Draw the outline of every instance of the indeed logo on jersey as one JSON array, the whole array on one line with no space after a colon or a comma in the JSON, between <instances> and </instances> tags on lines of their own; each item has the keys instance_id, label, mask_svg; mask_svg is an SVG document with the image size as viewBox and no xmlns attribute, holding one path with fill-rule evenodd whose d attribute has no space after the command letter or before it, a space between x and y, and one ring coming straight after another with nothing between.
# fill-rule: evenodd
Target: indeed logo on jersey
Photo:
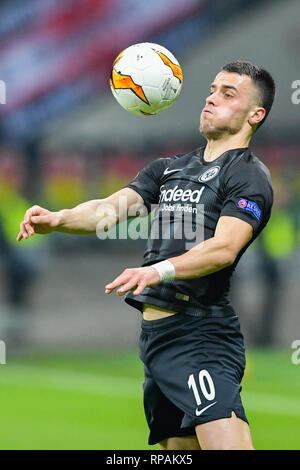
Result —
<instances>
[{"instance_id":1,"label":"indeed logo on jersey","mask_svg":"<svg viewBox=\"0 0 300 470\"><path fill-rule=\"evenodd\" d=\"M184 189L179 189L177 185L172 189L167 189L169 190L163 189L165 185L161 185L160 192L159 203L164 202L175 202L179 201L184 202L190 202L199 203L202 194L206 186L201 187L201 189L193 190L189 189L183 190Z\"/></svg>"},{"instance_id":2,"label":"indeed logo on jersey","mask_svg":"<svg viewBox=\"0 0 300 470\"><path fill-rule=\"evenodd\" d=\"M246 210L250 212L259 220L260 220L261 216L261 211L256 203L243 198L239 198L237 205L239 208Z\"/></svg>"}]
</instances>

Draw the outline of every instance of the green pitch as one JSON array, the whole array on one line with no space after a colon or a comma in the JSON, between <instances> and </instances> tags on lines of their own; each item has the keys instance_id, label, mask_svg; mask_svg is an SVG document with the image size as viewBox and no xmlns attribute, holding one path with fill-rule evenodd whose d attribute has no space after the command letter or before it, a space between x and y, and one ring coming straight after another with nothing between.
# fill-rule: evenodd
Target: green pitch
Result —
<instances>
[{"instance_id":1,"label":"green pitch","mask_svg":"<svg viewBox=\"0 0 300 470\"><path fill-rule=\"evenodd\" d=\"M147 446L147 428L143 413L142 402L142 391L143 371L136 352L116 352L108 353L99 352L91 354L47 355L23 358L7 358L7 365L0 365L0 392L1 414L0 449L103 449L108 450L157 449L157 446ZM291 363L291 351L248 351L248 363L243 385L242 394L256 449L300 449L300 366Z\"/></svg>"}]
</instances>

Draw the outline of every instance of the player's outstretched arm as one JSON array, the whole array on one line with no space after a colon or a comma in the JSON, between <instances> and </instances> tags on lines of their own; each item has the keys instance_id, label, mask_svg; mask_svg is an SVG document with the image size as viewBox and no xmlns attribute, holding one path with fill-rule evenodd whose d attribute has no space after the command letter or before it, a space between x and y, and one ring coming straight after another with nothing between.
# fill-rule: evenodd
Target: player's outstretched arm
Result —
<instances>
[{"instance_id":1,"label":"player's outstretched arm","mask_svg":"<svg viewBox=\"0 0 300 470\"><path fill-rule=\"evenodd\" d=\"M30 208L26 211L24 218L20 225L20 231L17 237L17 242L28 238L35 233L42 234L48 234L55 231L73 234L86 234L95 233L97 230L102 231L108 230L116 224L128 217L133 217L141 212L143 208L143 200L141 196L131 188L125 188L107 197L109 198L88 201L77 206L72 209L65 209L55 212L50 211L37 205Z\"/></svg>"},{"instance_id":2,"label":"player's outstretched arm","mask_svg":"<svg viewBox=\"0 0 300 470\"><path fill-rule=\"evenodd\" d=\"M251 225L235 217L223 216L219 219L214 236L202 242L183 254L167 260L168 264L167 271L171 265L174 275L173 279L186 279L202 277L216 272L233 264L237 256L242 249L251 239L253 235L253 230ZM110 294L113 290L117 289L117 294L122 295L133 289L133 294L137 295L141 294L145 287L158 284L163 278L153 266L149 266L137 268L127 269L112 282L105 286L105 293Z\"/></svg>"},{"instance_id":3,"label":"player's outstretched arm","mask_svg":"<svg viewBox=\"0 0 300 470\"><path fill-rule=\"evenodd\" d=\"M176 273L176 279L185 279L202 277L216 272L233 264L239 253L243 248L251 239L253 235L253 229L250 224L238 218L229 216L221 216L217 224L214 236L200 243L182 255L168 259L174 266Z\"/></svg>"}]
</instances>

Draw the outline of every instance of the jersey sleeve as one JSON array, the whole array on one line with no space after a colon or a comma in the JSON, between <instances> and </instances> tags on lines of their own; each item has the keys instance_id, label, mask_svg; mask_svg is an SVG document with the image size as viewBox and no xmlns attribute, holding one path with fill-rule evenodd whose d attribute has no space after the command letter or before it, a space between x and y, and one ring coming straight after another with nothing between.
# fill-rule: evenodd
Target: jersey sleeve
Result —
<instances>
[{"instance_id":1,"label":"jersey sleeve","mask_svg":"<svg viewBox=\"0 0 300 470\"><path fill-rule=\"evenodd\" d=\"M168 158L160 158L151 162L139 172L133 180L129 183L127 187L131 188L141 195L140 196L143 198L144 203L147 208L148 212L150 212L152 204L158 204L160 189L160 180L163 173L168 164Z\"/></svg>"},{"instance_id":2,"label":"jersey sleeve","mask_svg":"<svg viewBox=\"0 0 300 470\"><path fill-rule=\"evenodd\" d=\"M229 216L236 217L249 223L253 228L254 235L257 235L264 227L270 218L273 201L273 192L270 174L264 171L261 167L253 166L233 165L227 172L224 187L225 198L220 216Z\"/></svg>"}]
</instances>

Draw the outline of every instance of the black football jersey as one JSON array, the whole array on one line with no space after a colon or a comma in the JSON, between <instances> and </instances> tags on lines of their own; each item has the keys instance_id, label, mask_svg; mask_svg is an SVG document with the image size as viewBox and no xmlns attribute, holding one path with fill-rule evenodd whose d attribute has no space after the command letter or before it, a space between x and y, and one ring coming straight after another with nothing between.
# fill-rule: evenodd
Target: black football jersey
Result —
<instances>
[{"instance_id":1,"label":"black football jersey","mask_svg":"<svg viewBox=\"0 0 300 470\"><path fill-rule=\"evenodd\" d=\"M127 293L125 297L126 302L142 311L144 303L191 315L197 315L204 309L209 312L210 308L232 309L229 299L230 278L241 256L266 225L270 217L273 200L273 191L269 169L247 148L237 148L225 152L212 162L204 161L204 146L192 152L154 160L141 170L128 186L140 194L148 211L151 212L151 229L145 250L143 266L147 266L172 257L179 256L204 240L213 237L220 216L231 216L244 220L253 227L253 237L241 251L232 265L214 273L194 279L163 281L157 285L145 288L141 295L134 296L132 292Z\"/></svg>"}]
</instances>

